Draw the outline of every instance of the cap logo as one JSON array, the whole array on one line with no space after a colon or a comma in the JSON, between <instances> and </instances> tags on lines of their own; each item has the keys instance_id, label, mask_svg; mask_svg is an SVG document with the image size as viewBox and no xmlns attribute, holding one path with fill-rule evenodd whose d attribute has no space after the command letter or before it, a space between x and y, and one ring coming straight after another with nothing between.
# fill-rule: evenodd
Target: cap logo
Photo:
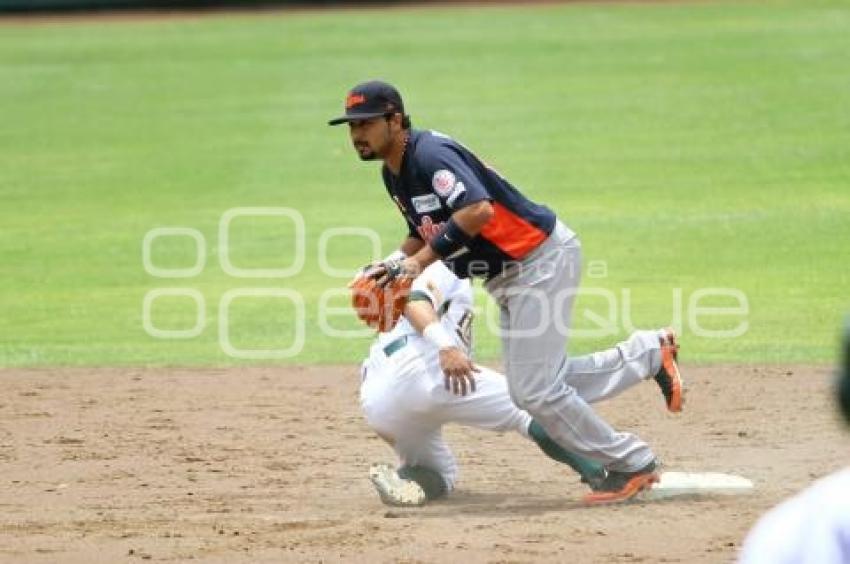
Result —
<instances>
[{"instance_id":1,"label":"cap logo","mask_svg":"<svg viewBox=\"0 0 850 564\"><path fill-rule=\"evenodd\" d=\"M354 106L364 103L366 101L366 97L361 94L357 94L352 92L348 94L345 105L346 109L350 109Z\"/></svg>"}]
</instances>

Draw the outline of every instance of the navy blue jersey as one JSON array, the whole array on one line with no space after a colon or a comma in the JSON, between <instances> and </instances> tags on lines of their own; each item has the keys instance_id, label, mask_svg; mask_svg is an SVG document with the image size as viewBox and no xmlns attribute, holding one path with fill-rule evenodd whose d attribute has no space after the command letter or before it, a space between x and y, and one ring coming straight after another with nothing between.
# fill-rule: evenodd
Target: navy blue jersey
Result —
<instances>
[{"instance_id":1,"label":"navy blue jersey","mask_svg":"<svg viewBox=\"0 0 850 564\"><path fill-rule=\"evenodd\" d=\"M556 220L554 213L548 208L530 201L499 174L486 165L464 146L447 136L433 131L412 130L404 155L399 176L394 176L385 165L382 172L386 188L406 219L410 236L429 242L438 234L453 212L475 202L489 200L493 206L495 214L477 236L470 241L466 247L444 260L458 277L478 276L489 278L502 272L506 264L520 260L541 244L553 230Z\"/></svg>"}]
</instances>

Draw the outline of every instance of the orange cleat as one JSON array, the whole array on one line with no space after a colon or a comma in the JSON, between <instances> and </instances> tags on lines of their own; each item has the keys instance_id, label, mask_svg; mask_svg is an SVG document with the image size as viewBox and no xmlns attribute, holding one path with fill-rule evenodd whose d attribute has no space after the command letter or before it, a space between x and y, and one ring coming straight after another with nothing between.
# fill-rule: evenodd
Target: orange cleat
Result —
<instances>
[{"instance_id":1,"label":"orange cleat","mask_svg":"<svg viewBox=\"0 0 850 564\"><path fill-rule=\"evenodd\" d=\"M658 384L664 396L667 408L671 412L681 412L683 404L683 381L677 363L677 358L679 346L674 331L669 328L664 330L665 336L661 339L661 368L654 378Z\"/></svg>"},{"instance_id":2,"label":"orange cleat","mask_svg":"<svg viewBox=\"0 0 850 564\"><path fill-rule=\"evenodd\" d=\"M632 499L641 492L649 489L652 485L660 480L660 475L656 472L658 464L655 460L637 472L622 472L610 471L604 481L594 488L592 492L584 496L583 501L586 505L600 505L624 502Z\"/></svg>"}]
</instances>

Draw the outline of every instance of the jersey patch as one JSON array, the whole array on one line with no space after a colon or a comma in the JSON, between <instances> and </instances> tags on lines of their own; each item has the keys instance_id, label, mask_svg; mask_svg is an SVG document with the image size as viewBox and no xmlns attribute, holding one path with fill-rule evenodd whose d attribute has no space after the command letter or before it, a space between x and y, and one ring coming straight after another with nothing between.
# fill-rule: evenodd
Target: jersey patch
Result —
<instances>
[{"instance_id":1,"label":"jersey patch","mask_svg":"<svg viewBox=\"0 0 850 564\"><path fill-rule=\"evenodd\" d=\"M466 192L466 188L462 182L457 182L452 191L448 196L446 202L449 207L453 207L458 198Z\"/></svg>"},{"instance_id":2,"label":"jersey patch","mask_svg":"<svg viewBox=\"0 0 850 564\"><path fill-rule=\"evenodd\" d=\"M411 198L411 199L414 208L417 213L426 213L440 209L441 205L438 197L434 194L428 194Z\"/></svg>"},{"instance_id":3,"label":"jersey patch","mask_svg":"<svg viewBox=\"0 0 850 564\"><path fill-rule=\"evenodd\" d=\"M432 181L432 185L435 192L439 195L444 198L450 195L455 187L456 181L455 175L450 171L442 168L434 173Z\"/></svg>"},{"instance_id":4,"label":"jersey patch","mask_svg":"<svg viewBox=\"0 0 850 564\"><path fill-rule=\"evenodd\" d=\"M434 223L430 216L425 215L422 219L421 224L417 227L417 231L420 236L425 242L430 243L433 238L439 233L445 224L445 222Z\"/></svg>"}]
</instances>

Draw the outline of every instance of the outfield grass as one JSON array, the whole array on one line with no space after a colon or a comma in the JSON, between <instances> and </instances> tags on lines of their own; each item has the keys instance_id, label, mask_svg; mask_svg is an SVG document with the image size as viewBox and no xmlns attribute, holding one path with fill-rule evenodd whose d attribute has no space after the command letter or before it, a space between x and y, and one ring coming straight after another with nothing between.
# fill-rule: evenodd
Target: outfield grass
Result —
<instances>
[{"instance_id":1,"label":"outfield grass","mask_svg":"<svg viewBox=\"0 0 850 564\"><path fill-rule=\"evenodd\" d=\"M687 359L702 362L832 361L841 317L850 307L847 243L850 237L850 12L846 2L617 4L244 15L180 20L91 22L0 27L0 365L130 364L179 365L240 363L219 348L218 304L227 291L242 288L289 288L305 298L306 343L302 354L279 362L349 362L361 357L369 338L327 338L319 328L319 297L346 281L321 274L317 253L323 229L344 226L371 226L388 252L404 233L401 219L383 191L375 165L357 162L343 129L327 128L324 121L340 112L345 89L366 77L385 77L400 86L416 125L443 130L470 145L533 198L550 204L582 237L587 260L607 269L584 279L587 287L631 292L630 318L635 325L656 326L673 321L674 288L680 288L685 302L702 287L735 288L749 299L748 332L734 340L699 337L685 322ZM218 221L231 207L290 207L304 216L307 258L302 272L288 279L237 279L222 271ZM178 340L154 339L143 330L142 303L148 290L192 287L206 300L206 323L198 337ZM196 228L205 239L206 268L195 278L154 278L142 266L142 240L152 227ZM233 301L229 335L236 348L287 347L295 335L294 310L280 299L244 298ZM236 218L230 232L230 258L240 268L282 268L293 261L293 228L286 220ZM189 268L195 263L194 242L184 236L156 240L151 261L160 268ZM183 330L195 324L194 301L164 296L151 309L156 327ZM365 239L339 236L328 245L331 264L352 269L370 256ZM603 300L588 295L579 301L579 327L590 328L586 310L604 314ZM587 351L613 341L613 335L575 338L570 350ZM483 357L497 356L498 342L481 325L478 336ZM732 316L707 325L714 329L734 327L743 318ZM352 319L335 319L338 328L357 328Z\"/></svg>"}]
</instances>

